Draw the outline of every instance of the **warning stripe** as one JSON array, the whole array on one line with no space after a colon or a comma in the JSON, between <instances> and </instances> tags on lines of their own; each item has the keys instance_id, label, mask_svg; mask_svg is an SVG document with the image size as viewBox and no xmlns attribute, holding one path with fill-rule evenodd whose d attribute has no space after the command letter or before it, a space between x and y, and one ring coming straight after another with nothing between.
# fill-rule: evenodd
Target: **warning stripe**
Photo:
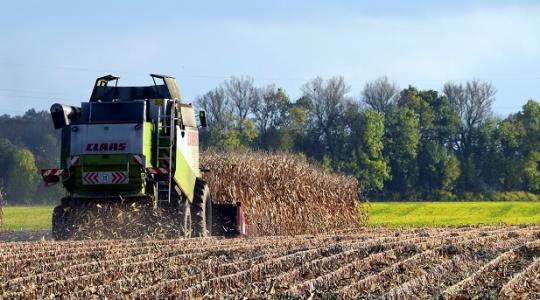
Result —
<instances>
[{"instance_id":1,"label":"warning stripe","mask_svg":"<svg viewBox=\"0 0 540 300\"><path fill-rule=\"evenodd\" d=\"M99 182L98 177L98 173L96 172L87 172L83 177L82 179L83 183L88 184L98 184Z\"/></svg>"},{"instance_id":2,"label":"warning stripe","mask_svg":"<svg viewBox=\"0 0 540 300\"><path fill-rule=\"evenodd\" d=\"M125 184L129 182L128 173L123 171L113 171L109 172L83 172L82 176L82 180L83 184L88 184L92 185L99 184Z\"/></svg>"},{"instance_id":3,"label":"warning stripe","mask_svg":"<svg viewBox=\"0 0 540 300\"><path fill-rule=\"evenodd\" d=\"M42 169L41 171L41 175L44 176L62 176L65 174L65 170L63 169Z\"/></svg>"},{"instance_id":4,"label":"warning stripe","mask_svg":"<svg viewBox=\"0 0 540 300\"><path fill-rule=\"evenodd\" d=\"M169 172L170 171L166 168L156 168L150 167L152 168L147 168L147 172L151 174L168 174Z\"/></svg>"},{"instance_id":5,"label":"warning stripe","mask_svg":"<svg viewBox=\"0 0 540 300\"><path fill-rule=\"evenodd\" d=\"M113 172L112 175L112 182L115 184L121 184L126 183L126 182L128 178L127 174L124 172Z\"/></svg>"},{"instance_id":6,"label":"warning stripe","mask_svg":"<svg viewBox=\"0 0 540 300\"><path fill-rule=\"evenodd\" d=\"M110 175L112 176L112 181L113 183L117 183L119 179L118 174L117 176L117 172L114 172Z\"/></svg>"},{"instance_id":7,"label":"warning stripe","mask_svg":"<svg viewBox=\"0 0 540 300\"><path fill-rule=\"evenodd\" d=\"M79 164L79 156L73 156L68 159L68 168L74 166L75 166Z\"/></svg>"},{"instance_id":8,"label":"warning stripe","mask_svg":"<svg viewBox=\"0 0 540 300\"><path fill-rule=\"evenodd\" d=\"M134 155L133 158L134 162L139 165L144 167L144 157L141 155Z\"/></svg>"}]
</instances>

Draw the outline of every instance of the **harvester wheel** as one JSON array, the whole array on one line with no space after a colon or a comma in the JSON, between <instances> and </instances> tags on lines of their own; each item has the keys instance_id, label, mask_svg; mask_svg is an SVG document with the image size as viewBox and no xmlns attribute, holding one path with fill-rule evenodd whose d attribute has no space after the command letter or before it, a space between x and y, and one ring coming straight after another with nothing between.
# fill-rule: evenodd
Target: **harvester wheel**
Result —
<instances>
[{"instance_id":1,"label":"harvester wheel","mask_svg":"<svg viewBox=\"0 0 540 300\"><path fill-rule=\"evenodd\" d=\"M212 235L212 204L209 187L205 181L198 179L197 178L195 186L193 202L192 201L191 207L193 222L193 235L196 237L206 237Z\"/></svg>"},{"instance_id":2,"label":"harvester wheel","mask_svg":"<svg viewBox=\"0 0 540 300\"><path fill-rule=\"evenodd\" d=\"M187 238L190 238L192 235L192 218L191 209L190 205L188 201L184 199L181 199L179 205L178 209L179 211L179 218L181 229L182 235Z\"/></svg>"},{"instance_id":3,"label":"harvester wheel","mask_svg":"<svg viewBox=\"0 0 540 300\"><path fill-rule=\"evenodd\" d=\"M52 216L52 235L55 240L64 240L68 238L68 225L66 221L67 216L63 206L59 205L54 208Z\"/></svg>"}]
</instances>

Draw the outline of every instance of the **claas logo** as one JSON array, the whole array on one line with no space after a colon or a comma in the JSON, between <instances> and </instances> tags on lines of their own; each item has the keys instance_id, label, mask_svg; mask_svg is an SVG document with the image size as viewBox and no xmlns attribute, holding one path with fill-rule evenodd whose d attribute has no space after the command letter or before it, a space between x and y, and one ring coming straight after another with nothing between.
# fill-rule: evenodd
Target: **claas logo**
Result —
<instances>
[{"instance_id":1,"label":"claas logo","mask_svg":"<svg viewBox=\"0 0 540 300\"><path fill-rule=\"evenodd\" d=\"M126 150L126 143L88 143L86 146L86 151L91 152L112 151L122 151Z\"/></svg>"}]
</instances>

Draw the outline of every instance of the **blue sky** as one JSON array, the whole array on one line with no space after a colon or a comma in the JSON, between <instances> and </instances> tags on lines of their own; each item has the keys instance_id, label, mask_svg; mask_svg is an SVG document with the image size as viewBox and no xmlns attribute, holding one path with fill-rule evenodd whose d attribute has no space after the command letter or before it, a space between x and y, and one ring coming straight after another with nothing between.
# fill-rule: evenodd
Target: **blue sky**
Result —
<instances>
[{"instance_id":1,"label":"blue sky","mask_svg":"<svg viewBox=\"0 0 540 300\"><path fill-rule=\"evenodd\" d=\"M48 109L53 102L77 104L88 99L95 77L111 73L122 76L120 83L126 85L151 85L150 73L168 74L177 77L185 100L190 102L232 75L248 75L254 78L257 85L276 84L284 88L293 98L299 97L302 84L317 76L328 77L341 74L351 86L350 96L358 98L364 83L385 74L402 88L410 84L422 89L440 89L445 81L461 82L474 78L492 82L498 89L494 110L499 117L518 111L529 98L540 100L540 2L534 1L379 1L375 3L363 1L176 1L4 1L0 13L0 113L19 114L30 108Z\"/></svg>"}]
</instances>

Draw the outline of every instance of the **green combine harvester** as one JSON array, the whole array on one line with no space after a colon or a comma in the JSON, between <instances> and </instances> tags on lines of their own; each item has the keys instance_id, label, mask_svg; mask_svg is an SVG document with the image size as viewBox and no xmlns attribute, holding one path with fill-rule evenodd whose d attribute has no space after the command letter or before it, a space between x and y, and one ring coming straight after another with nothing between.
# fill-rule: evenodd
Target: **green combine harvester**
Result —
<instances>
[{"instance_id":1,"label":"green combine harvester","mask_svg":"<svg viewBox=\"0 0 540 300\"><path fill-rule=\"evenodd\" d=\"M212 201L208 185L202 178L202 170L199 164L199 127L206 127L205 111L199 112L199 124L197 124L192 104L183 104L175 77L151 74L154 85L138 87L118 87L118 76L108 75L97 79L89 101L82 103L80 107L57 104L52 105L51 114L55 129L61 129L61 168L40 170L46 185L62 182L68 194L54 210L52 218L52 232L55 239L67 239L73 237L73 228L76 221L77 212L83 212L90 205L103 205L112 204L129 206L139 204L150 210L160 210L170 215L177 225L181 236L188 237L194 236L199 237L214 235L236 236L246 234L246 224L240 204L217 204Z\"/></svg>"}]
</instances>

